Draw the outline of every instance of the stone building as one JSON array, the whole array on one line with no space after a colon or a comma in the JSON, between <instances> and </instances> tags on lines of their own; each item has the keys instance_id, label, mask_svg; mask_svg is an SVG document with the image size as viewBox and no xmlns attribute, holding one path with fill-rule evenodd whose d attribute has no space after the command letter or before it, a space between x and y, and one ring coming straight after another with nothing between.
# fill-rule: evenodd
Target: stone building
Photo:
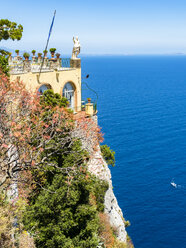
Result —
<instances>
[{"instance_id":1,"label":"stone building","mask_svg":"<svg viewBox=\"0 0 186 248\"><path fill-rule=\"evenodd\" d=\"M32 60L23 59L19 55L15 57L9 57L10 77L10 81L17 80L23 81L26 85L26 88L32 91L37 91L42 94L45 90L49 89L53 89L55 93L58 93L62 96L66 97L69 103L69 107L75 112L81 111L81 60L78 58L69 59L53 58L49 59L45 57L43 60L34 56L33 55Z\"/></svg>"}]
</instances>

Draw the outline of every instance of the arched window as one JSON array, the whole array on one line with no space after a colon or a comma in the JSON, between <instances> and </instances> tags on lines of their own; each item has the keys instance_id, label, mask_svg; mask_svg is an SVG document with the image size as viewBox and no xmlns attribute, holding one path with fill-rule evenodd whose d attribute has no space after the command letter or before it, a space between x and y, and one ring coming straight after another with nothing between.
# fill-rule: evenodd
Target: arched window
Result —
<instances>
[{"instance_id":1,"label":"arched window","mask_svg":"<svg viewBox=\"0 0 186 248\"><path fill-rule=\"evenodd\" d=\"M69 103L69 107L72 109L74 109L75 105L74 94L75 90L73 85L71 85L73 84L69 82L67 83L66 83L63 89L63 97L67 98L67 99Z\"/></svg>"},{"instance_id":2,"label":"arched window","mask_svg":"<svg viewBox=\"0 0 186 248\"><path fill-rule=\"evenodd\" d=\"M40 87L38 90L39 94L43 95L41 94L45 93L43 92L49 89L51 89L50 85L45 85L45 84L41 86Z\"/></svg>"}]
</instances>

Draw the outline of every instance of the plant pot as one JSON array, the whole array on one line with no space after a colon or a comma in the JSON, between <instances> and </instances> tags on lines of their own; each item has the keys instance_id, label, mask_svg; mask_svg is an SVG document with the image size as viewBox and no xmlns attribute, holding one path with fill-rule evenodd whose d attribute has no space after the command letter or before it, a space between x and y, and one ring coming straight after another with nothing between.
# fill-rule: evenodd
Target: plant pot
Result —
<instances>
[{"instance_id":1,"label":"plant pot","mask_svg":"<svg viewBox=\"0 0 186 248\"><path fill-rule=\"evenodd\" d=\"M51 57L54 58L54 56L55 52L51 52Z\"/></svg>"}]
</instances>

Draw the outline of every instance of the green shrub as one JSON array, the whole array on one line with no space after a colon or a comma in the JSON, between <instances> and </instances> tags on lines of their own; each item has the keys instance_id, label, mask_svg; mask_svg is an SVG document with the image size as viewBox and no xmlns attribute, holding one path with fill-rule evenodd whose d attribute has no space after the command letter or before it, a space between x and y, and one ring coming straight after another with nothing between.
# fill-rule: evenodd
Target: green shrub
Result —
<instances>
[{"instance_id":1,"label":"green shrub","mask_svg":"<svg viewBox=\"0 0 186 248\"><path fill-rule=\"evenodd\" d=\"M108 145L101 145L100 148L101 148L101 152L104 158L108 165L116 166L115 165L115 152L113 150L112 151Z\"/></svg>"},{"instance_id":2,"label":"green shrub","mask_svg":"<svg viewBox=\"0 0 186 248\"><path fill-rule=\"evenodd\" d=\"M0 55L0 70L2 70L2 72L6 74L6 75L10 75L7 73L9 73L8 60L8 58L4 55ZM0 72L1 74L1 71Z\"/></svg>"},{"instance_id":3,"label":"green shrub","mask_svg":"<svg viewBox=\"0 0 186 248\"><path fill-rule=\"evenodd\" d=\"M35 190L31 195L29 205L25 213L24 222L26 229L34 235L37 233L35 240L36 247L43 248L53 248L72 247L76 248L87 247L85 248L97 247L99 240L98 236L100 221L99 223L98 210L104 211L103 205L105 192L108 186L105 182L101 181L87 172L86 167L83 163L87 153L81 149L81 144L79 141L75 141L68 153L64 151L60 154L53 155L49 163L56 161L56 166L63 168L74 168L72 172L68 169L66 173L61 173L59 169L55 168L51 174L51 170L47 171L47 165L45 168L45 182L43 186L46 190ZM96 205L90 204L90 196L95 194ZM79 166L75 168L73 167L77 165Z\"/></svg>"},{"instance_id":4,"label":"green shrub","mask_svg":"<svg viewBox=\"0 0 186 248\"><path fill-rule=\"evenodd\" d=\"M66 107L68 106L68 102L66 98L65 97L61 97L61 95L57 93L53 93L55 92L51 89L44 91L43 95L41 97L41 104L42 102L44 106L50 106L54 107L57 106L62 107Z\"/></svg>"},{"instance_id":5,"label":"green shrub","mask_svg":"<svg viewBox=\"0 0 186 248\"><path fill-rule=\"evenodd\" d=\"M40 167L32 169L32 181L34 186L29 196L29 203L24 214L24 221L25 229L34 237L36 247L41 248L89 248L93 248L98 246L100 240L98 235L100 226L99 215L99 211L104 211L104 199L105 193L108 187L108 183L100 180L94 176L88 173L85 161L88 161L89 157L88 153L83 149L80 140L71 138L71 132L66 129L61 131L61 138L65 138L69 136L69 142L56 151L46 145L45 150L41 152L40 156L41 160L45 158L44 164ZM41 101L43 107L48 106L54 107L64 104L63 100L59 94L54 94L53 90L47 90L41 97ZM57 145L58 140L54 136L50 141ZM47 108L46 115L50 116L51 109ZM34 146L38 145L36 140ZM67 103L66 98L65 103Z\"/></svg>"}]
</instances>

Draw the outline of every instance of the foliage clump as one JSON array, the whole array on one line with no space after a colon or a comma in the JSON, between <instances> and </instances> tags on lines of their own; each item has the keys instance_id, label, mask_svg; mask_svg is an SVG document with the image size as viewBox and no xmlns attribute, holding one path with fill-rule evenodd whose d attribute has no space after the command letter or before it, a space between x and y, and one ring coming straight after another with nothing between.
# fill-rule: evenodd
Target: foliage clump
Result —
<instances>
[{"instance_id":1,"label":"foliage clump","mask_svg":"<svg viewBox=\"0 0 186 248\"><path fill-rule=\"evenodd\" d=\"M1 72L1 70L4 74L9 75L8 60L8 58L9 52L8 52L4 50L0 50L0 71L1 69L0 74Z\"/></svg>"},{"instance_id":2,"label":"foliage clump","mask_svg":"<svg viewBox=\"0 0 186 248\"><path fill-rule=\"evenodd\" d=\"M53 93L55 92L51 89L44 91L43 95L41 97L41 102L44 106L48 106L57 107L55 106L63 107L67 107L68 105L68 101L65 97L61 97L61 95L57 93Z\"/></svg>"},{"instance_id":3,"label":"foliage clump","mask_svg":"<svg viewBox=\"0 0 186 248\"><path fill-rule=\"evenodd\" d=\"M22 36L23 28L23 26L19 24L18 26L16 22L9 21L8 19L0 19L0 41L3 40L9 40L7 39L16 40L20 40Z\"/></svg>"},{"instance_id":4,"label":"foliage clump","mask_svg":"<svg viewBox=\"0 0 186 248\"><path fill-rule=\"evenodd\" d=\"M18 26L16 22L12 22L7 19L0 19L0 41L3 40L9 40L7 39L16 40L20 40L22 36L23 28L23 26L19 24ZM9 71L8 64L8 57L10 53L4 50L0 50L0 68L1 72L5 73L7 76Z\"/></svg>"},{"instance_id":5,"label":"foliage clump","mask_svg":"<svg viewBox=\"0 0 186 248\"><path fill-rule=\"evenodd\" d=\"M112 149L111 150L109 146L105 144L106 145L101 145L100 148L101 148L101 152L104 158L108 165L112 165L114 168L115 164L115 153Z\"/></svg>"},{"instance_id":6,"label":"foliage clump","mask_svg":"<svg viewBox=\"0 0 186 248\"><path fill-rule=\"evenodd\" d=\"M30 196L29 205L25 214L25 218L24 222L27 229L34 234L39 233L35 238L36 247L49 247L47 248L60 247L97 247L99 240L98 232L100 223L99 224L98 212L104 210L104 204L103 206L105 192L108 188L108 184L89 174L84 161L89 157L86 151L82 150L80 140L74 140L70 148L66 147L59 153L57 153L51 157L45 167L45 172L40 175L41 177L39 181L44 183L42 185L43 191L37 185ZM51 171L49 164L56 162L56 168ZM35 179L38 183L38 172L33 172L33 180L35 175L37 175ZM60 173L63 169L64 173Z\"/></svg>"}]
</instances>

